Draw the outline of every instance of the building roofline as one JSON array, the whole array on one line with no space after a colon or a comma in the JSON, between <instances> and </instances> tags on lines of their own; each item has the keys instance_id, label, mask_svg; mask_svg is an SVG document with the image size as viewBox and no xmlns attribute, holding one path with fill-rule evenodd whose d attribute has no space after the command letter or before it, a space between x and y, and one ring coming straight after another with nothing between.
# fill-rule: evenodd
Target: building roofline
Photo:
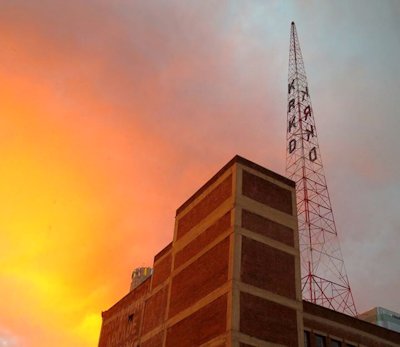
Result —
<instances>
[{"instance_id":1,"label":"building roofline","mask_svg":"<svg viewBox=\"0 0 400 347\"><path fill-rule=\"evenodd\" d=\"M236 163L252 168L265 174L279 181L292 187L295 187L295 182L285 177L262 166L242 157L238 155L236 155L226 164L213 176L200 188L179 207L178 207L176 211L176 215L180 214L186 207L190 204L203 192L219 178L226 171L232 166Z\"/></svg>"},{"instance_id":2,"label":"building roofline","mask_svg":"<svg viewBox=\"0 0 400 347\"><path fill-rule=\"evenodd\" d=\"M172 241L168 244L162 249L154 256L154 262L156 261L164 255L168 253L172 248Z\"/></svg>"},{"instance_id":3,"label":"building roofline","mask_svg":"<svg viewBox=\"0 0 400 347\"><path fill-rule=\"evenodd\" d=\"M141 283L135 288L132 290L131 290L125 295L116 302L114 304L104 311L101 312L103 317L113 311L117 306L121 305L124 301L128 299L129 296L135 296L139 291L143 289L145 284L150 284L146 282L151 281L152 275L150 275Z\"/></svg>"},{"instance_id":4,"label":"building roofline","mask_svg":"<svg viewBox=\"0 0 400 347\"><path fill-rule=\"evenodd\" d=\"M373 335L381 337L385 334L384 338L391 342L398 343L400 338L400 333L363 320L357 317L353 317L338 311L335 311L331 309L303 300L303 312L308 313L314 316L326 318L330 321L353 327L360 331L373 334Z\"/></svg>"}]
</instances>

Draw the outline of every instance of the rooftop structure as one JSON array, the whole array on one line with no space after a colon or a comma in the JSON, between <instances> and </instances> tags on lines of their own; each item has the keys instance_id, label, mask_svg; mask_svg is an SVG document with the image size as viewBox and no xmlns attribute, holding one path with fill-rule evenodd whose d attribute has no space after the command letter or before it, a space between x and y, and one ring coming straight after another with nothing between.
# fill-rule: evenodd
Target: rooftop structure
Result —
<instances>
[{"instance_id":1,"label":"rooftop structure","mask_svg":"<svg viewBox=\"0 0 400 347\"><path fill-rule=\"evenodd\" d=\"M400 333L400 314L381 307L376 307L372 309L359 315L358 314L358 318L375 324L380 326Z\"/></svg>"},{"instance_id":2,"label":"rooftop structure","mask_svg":"<svg viewBox=\"0 0 400 347\"><path fill-rule=\"evenodd\" d=\"M130 290L132 290L134 289L150 276L152 275L152 273L153 269L149 267L138 267L140 268L135 268L133 272L132 271L131 282Z\"/></svg>"}]
</instances>

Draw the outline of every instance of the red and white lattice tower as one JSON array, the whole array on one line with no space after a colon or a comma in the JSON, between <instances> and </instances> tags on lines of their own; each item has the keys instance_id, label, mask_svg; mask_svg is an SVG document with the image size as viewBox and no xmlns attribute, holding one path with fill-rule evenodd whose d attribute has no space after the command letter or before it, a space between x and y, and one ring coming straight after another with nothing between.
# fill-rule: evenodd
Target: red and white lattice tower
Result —
<instances>
[{"instance_id":1,"label":"red and white lattice tower","mask_svg":"<svg viewBox=\"0 0 400 347\"><path fill-rule=\"evenodd\" d=\"M292 21L291 28L288 81L287 142L286 175L296 182L296 190L300 246L303 299L322 306L353 316L357 313L345 268L340 247L319 148L313 110L311 103L304 65L295 25Z\"/></svg>"}]
</instances>

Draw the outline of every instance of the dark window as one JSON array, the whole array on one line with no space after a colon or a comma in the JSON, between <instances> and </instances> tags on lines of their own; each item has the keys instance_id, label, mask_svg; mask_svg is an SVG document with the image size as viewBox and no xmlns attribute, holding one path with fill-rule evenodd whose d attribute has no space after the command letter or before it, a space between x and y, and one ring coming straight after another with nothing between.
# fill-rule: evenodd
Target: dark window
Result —
<instances>
[{"instance_id":1,"label":"dark window","mask_svg":"<svg viewBox=\"0 0 400 347\"><path fill-rule=\"evenodd\" d=\"M304 331L304 346L307 347L311 347L310 334L310 332L306 331Z\"/></svg>"},{"instance_id":2,"label":"dark window","mask_svg":"<svg viewBox=\"0 0 400 347\"><path fill-rule=\"evenodd\" d=\"M330 345L332 347L340 347L342 346L340 341L332 339L331 338Z\"/></svg>"},{"instance_id":3,"label":"dark window","mask_svg":"<svg viewBox=\"0 0 400 347\"><path fill-rule=\"evenodd\" d=\"M133 321L134 314L130 314L128 317L128 321L131 322Z\"/></svg>"},{"instance_id":4,"label":"dark window","mask_svg":"<svg viewBox=\"0 0 400 347\"><path fill-rule=\"evenodd\" d=\"M316 347L326 347L326 337L324 336L319 335L315 335Z\"/></svg>"}]
</instances>

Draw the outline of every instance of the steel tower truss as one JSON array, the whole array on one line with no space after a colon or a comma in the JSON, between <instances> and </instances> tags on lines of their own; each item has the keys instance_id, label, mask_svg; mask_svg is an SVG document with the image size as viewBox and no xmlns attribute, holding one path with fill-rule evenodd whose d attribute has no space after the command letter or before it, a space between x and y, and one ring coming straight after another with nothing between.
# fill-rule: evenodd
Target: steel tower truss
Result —
<instances>
[{"instance_id":1,"label":"steel tower truss","mask_svg":"<svg viewBox=\"0 0 400 347\"><path fill-rule=\"evenodd\" d=\"M296 190L300 247L303 298L308 301L353 316L357 313L345 268L337 233L319 148L315 123L302 55L295 25L292 21L291 28L288 81L287 137L286 174L296 182Z\"/></svg>"}]
</instances>

